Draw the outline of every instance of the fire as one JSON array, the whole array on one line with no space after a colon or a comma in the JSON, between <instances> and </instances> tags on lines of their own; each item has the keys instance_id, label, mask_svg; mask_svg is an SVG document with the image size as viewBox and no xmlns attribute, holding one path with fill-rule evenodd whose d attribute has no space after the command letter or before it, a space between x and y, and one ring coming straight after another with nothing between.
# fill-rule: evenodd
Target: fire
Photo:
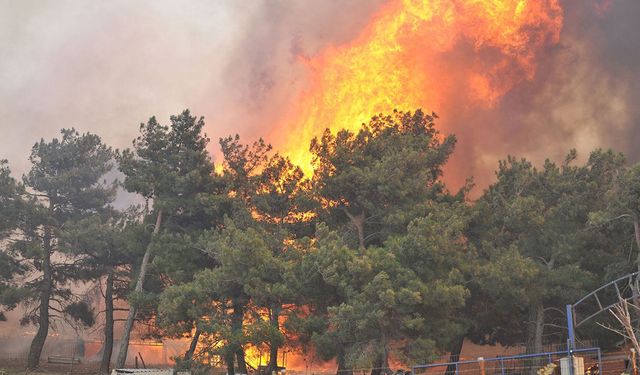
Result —
<instances>
[{"instance_id":1,"label":"fire","mask_svg":"<svg viewBox=\"0 0 640 375\"><path fill-rule=\"evenodd\" d=\"M536 58L545 47L558 42L562 25L562 10L557 0L392 0L380 9L360 35L346 45L333 46L310 58L299 57L309 71L309 84L278 125L274 139L279 140L281 149L309 175L311 171L311 156L308 150L308 141L326 128L336 131L343 128L356 130L374 114L400 110L414 110L419 107L427 110L452 111L454 106L479 106L489 109L506 93L521 81L533 79L536 72ZM439 122L445 132L447 123Z\"/></svg>"}]
</instances>

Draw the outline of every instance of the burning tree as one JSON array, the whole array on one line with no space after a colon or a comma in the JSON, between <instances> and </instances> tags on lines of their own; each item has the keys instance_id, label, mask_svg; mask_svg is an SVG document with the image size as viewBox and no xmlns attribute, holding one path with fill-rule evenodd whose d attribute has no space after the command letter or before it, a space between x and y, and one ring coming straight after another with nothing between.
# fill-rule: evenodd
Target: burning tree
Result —
<instances>
[{"instance_id":1,"label":"burning tree","mask_svg":"<svg viewBox=\"0 0 640 375\"><path fill-rule=\"evenodd\" d=\"M430 115L418 110L414 113L396 111L392 114L375 116L356 133L343 130L334 135L327 129L321 139L313 139L311 146L314 163L313 187L315 195L325 210L321 218L338 225L347 221L354 230L358 248L364 249L370 244L380 245L392 234L405 232L407 224L412 220L430 211L429 203L435 200L452 200L456 199L447 192L441 179L442 168L454 150L456 140L453 135L443 136L434 127L435 114ZM465 195L463 190L457 199Z\"/></svg>"},{"instance_id":2,"label":"burning tree","mask_svg":"<svg viewBox=\"0 0 640 375\"><path fill-rule=\"evenodd\" d=\"M194 341L184 359L190 358L199 336L203 338L203 342L216 343L214 347L203 347L200 351L221 356L230 372L246 373L245 349L247 344L269 347L269 369L276 369L279 349L284 345L285 339L281 325L283 317L293 313L294 292L288 276L298 252L293 246L297 238L310 231L310 221L314 216L310 210L312 206L302 171L288 160L278 155L269 155L272 148L261 140L249 145L241 145L239 136L222 138L220 143L224 158L221 180L225 186L222 194L209 196L211 200L217 201L227 219L211 229L203 232L196 246L211 258L210 264L201 263L201 270L192 281L169 287L162 295L160 307L160 322L171 331L187 333L195 328ZM178 297L182 292L192 297L187 301ZM177 298L186 302L185 306L175 304Z\"/></svg>"},{"instance_id":3,"label":"burning tree","mask_svg":"<svg viewBox=\"0 0 640 375\"><path fill-rule=\"evenodd\" d=\"M337 356L340 373L357 364L374 367L374 372L387 371L390 354L403 359L429 358L448 344L449 338L461 329L458 323L448 318L463 305L467 292L463 285L462 260L470 260L463 239L466 222L463 218L465 188L457 195L450 194L440 179L443 165L454 150L455 140L454 136L441 136L434 126L435 114L428 115L419 110L414 113L404 112L376 116L356 134L343 130L334 135L328 129L321 139L313 140L311 148L314 158L313 192L320 206L319 217L341 235L335 237L324 232L317 241L317 249L307 252L315 264L315 276L305 279L324 293L312 292L318 299L310 299L319 307L312 312L326 318L328 324L318 326L307 333L324 357ZM427 245L431 243L443 245L418 248L414 244ZM436 229L440 219L449 227ZM447 259L448 265L438 264L436 259ZM420 316L433 317L428 321Z\"/></svg>"}]
</instances>

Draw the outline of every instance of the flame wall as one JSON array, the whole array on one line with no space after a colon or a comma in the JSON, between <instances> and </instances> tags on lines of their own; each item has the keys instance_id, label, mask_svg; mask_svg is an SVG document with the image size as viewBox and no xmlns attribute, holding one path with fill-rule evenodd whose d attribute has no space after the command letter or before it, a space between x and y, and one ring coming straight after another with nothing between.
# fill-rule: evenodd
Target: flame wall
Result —
<instances>
[{"instance_id":1,"label":"flame wall","mask_svg":"<svg viewBox=\"0 0 640 375\"><path fill-rule=\"evenodd\" d=\"M358 35L348 42L330 46L312 56L298 54L299 62L307 68L307 85L292 101L268 138L308 172L311 166L307 140L319 135L326 128L355 130L372 115L397 109L410 110L421 108L441 114L438 125L443 132L456 134L461 141L444 177L454 186L459 186L471 175L482 188L490 181L498 160L510 153L528 157L539 163L544 157L559 158L571 148L578 148L583 158L595 147L613 147L636 154L629 144L613 142L612 135L629 132L639 121L630 119L630 111L635 112L628 96L628 85L600 67L610 65L611 61L602 62L595 52L602 40L580 36L589 22L592 29L602 27L614 7L639 7L605 1L563 3L559 0L392 0L382 6Z\"/></svg>"},{"instance_id":2,"label":"flame wall","mask_svg":"<svg viewBox=\"0 0 640 375\"><path fill-rule=\"evenodd\" d=\"M556 0L531 1L457 0L397 0L386 3L356 39L342 46L328 48L318 55L303 61L310 71L310 85L293 104L293 109L281 123L275 138L293 159L309 171L310 156L306 145L300 143L301 139L310 139L328 127L334 131L344 128L356 130L374 114L389 112L394 109L413 110L420 108L439 111L444 115L440 125L442 131L455 133L459 127L447 119L448 114L462 108L476 107L482 109L494 107L501 97L521 81L534 79L541 50L558 42L562 24L562 10Z\"/></svg>"}]
</instances>

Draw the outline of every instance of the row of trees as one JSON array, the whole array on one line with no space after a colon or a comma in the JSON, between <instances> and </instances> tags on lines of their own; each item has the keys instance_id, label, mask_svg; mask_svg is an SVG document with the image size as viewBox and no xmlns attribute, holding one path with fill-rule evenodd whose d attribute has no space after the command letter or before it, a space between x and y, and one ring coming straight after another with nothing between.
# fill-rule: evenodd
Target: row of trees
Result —
<instances>
[{"instance_id":1,"label":"row of trees","mask_svg":"<svg viewBox=\"0 0 640 375\"><path fill-rule=\"evenodd\" d=\"M596 149L582 165L573 150L561 164L548 161L539 169L526 160L510 157L499 164L495 180L474 203L468 199L471 183L454 193L442 181L442 168L455 149L455 137L441 135L434 126L435 117L419 111L376 116L356 133L327 131L310 144L315 174L305 177L300 169L261 140L244 145L238 136L220 139L222 164L217 173L207 149L209 140L203 133L204 121L186 111L172 118L166 127L153 118L143 125L130 150L114 151L96 135L63 129L61 138L37 143L30 154L32 168L19 182L12 177L5 161L0 166L0 304L7 309L25 305L24 323L39 327L30 349L28 368L36 368L52 321L59 318L90 326L99 313L104 326L104 347L101 372L108 372L114 339L114 300L124 299L129 307L116 364L123 366L132 329L136 321L150 321L156 335L191 338L191 345L179 363L188 366L219 357L231 373L247 373L246 349L251 346L269 353L268 371L275 370L281 349L311 351L324 360L335 359L342 374L356 367L371 367L375 375L389 367L389 358L410 362L426 362L445 352L458 355L464 339L482 343L529 343L535 349L564 337L562 306L610 278L638 268L640 250L640 165L628 166L621 154ZM98 282L103 292L105 311L98 311L71 290L77 282ZM120 212L111 207L119 186L138 194L146 204ZM105 181L118 168L123 183Z\"/></svg>"}]
</instances>

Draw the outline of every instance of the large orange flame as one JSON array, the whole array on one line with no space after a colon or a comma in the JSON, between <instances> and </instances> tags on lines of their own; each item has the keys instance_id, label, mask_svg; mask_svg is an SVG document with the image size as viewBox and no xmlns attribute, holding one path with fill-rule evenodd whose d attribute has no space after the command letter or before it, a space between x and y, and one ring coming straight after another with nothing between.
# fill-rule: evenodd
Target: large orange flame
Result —
<instances>
[{"instance_id":1,"label":"large orange flame","mask_svg":"<svg viewBox=\"0 0 640 375\"><path fill-rule=\"evenodd\" d=\"M460 106L481 106L488 109L517 83L533 78L536 72L536 57L544 47L558 42L562 23L562 10L557 0L393 0L383 6L357 38L348 44L330 47L311 58L299 57L309 69L309 85L276 128L275 143L308 174L311 170L311 156L308 150L309 140L327 128L356 130L373 115L394 110L414 110L419 107L426 110L450 111ZM446 131L446 122L440 122L441 130Z\"/></svg>"}]
</instances>

